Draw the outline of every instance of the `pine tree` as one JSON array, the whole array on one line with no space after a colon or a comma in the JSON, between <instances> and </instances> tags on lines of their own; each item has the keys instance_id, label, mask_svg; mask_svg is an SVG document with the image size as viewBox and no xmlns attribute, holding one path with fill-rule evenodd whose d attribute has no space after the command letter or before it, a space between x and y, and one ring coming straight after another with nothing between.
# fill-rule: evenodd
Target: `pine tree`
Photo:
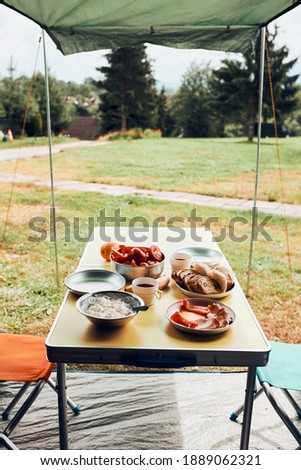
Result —
<instances>
[{"instance_id":1,"label":"pine tree","mask_svg":"<svg viewBox=\"0 0 301 470\"><path fill-rule=\"evenodd\" d=\"M156 129L160 129L163 137L169 137L172 133L174 124L173 119L170 112L170 106L166 94L165 89L163 86L157 98L157 112Z\"/></svg>"},{"instance_id":2,"label":"pine tree","mask_svg":"<svg viewBox=\"0 0 301 470\"><path fill-rule=\"evenodd\" d=\"M104 76L103 80L98 82L98 85L101 90L101 101L100 108L102 120L102 128L103 132L119 130L123 132L127 129L138 127L144 129L154 127L155 123L156 93L155 84L150 63L147 58L145 45L140 45L133 47L126 47L115 50L107 55L108 66L97 68Z\"/></svg>"},{"instance_id":3,"label":"pine tree","mask_svg":"<svg viewBox=\"0 0 301 470\"><path fill-rule=\"evenodd\" d=\"M216 115L218 114L220 122L223 126L228 123L238 124L239 125L243 124L245 132L250 142L253 140L255 127L258 117L259 83L260 53L260 38L258 38L254 52L249 54L243 54L243 61L233 60L224 60L220 69L213 71L212 82L212 96L214 96ZM275 45L275 39L277 35L277 27L274 33L270 33L268 37L268 48L270 61L277 120L281 122L295 107L295 95L297 91L296 81L299 75L289 76L288 74L298 59L287 61L289 51L285 45L277 49ZM266 66L264 80L263 113L263 119L266 121L272 117L272 110L268 75L267 70L267 59L265 62Z\"/></svg>"}]
</instances>

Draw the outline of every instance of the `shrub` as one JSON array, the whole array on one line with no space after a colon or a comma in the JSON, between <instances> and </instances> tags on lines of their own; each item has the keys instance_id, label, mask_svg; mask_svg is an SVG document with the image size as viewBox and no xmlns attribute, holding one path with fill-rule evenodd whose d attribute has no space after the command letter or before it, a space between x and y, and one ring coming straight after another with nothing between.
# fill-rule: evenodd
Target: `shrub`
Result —
<instances>
[{"instance_id":1,"label":"shrub","mask_svg":"<svg viewBox=\"0 0 301 470\"><path fill-rule=\"evenodd\" d=\"M123 132L120 131L110 132L100 138L103 140L113 141L118 140L130 140L128 141L147 138L148 139L157 138L161 138L162 136L161 130L158 129L156 130L149 129L143 130L140 128L133 128Z\"/></svg>"}]
</instances>

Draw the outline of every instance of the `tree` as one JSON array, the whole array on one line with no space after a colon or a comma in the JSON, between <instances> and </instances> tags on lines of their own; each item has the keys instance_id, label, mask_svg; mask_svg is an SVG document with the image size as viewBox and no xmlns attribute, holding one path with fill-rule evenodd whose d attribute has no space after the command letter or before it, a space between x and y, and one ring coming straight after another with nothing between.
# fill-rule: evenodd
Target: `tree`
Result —
<instances>
[{"instance_id":1,"label":"tree","mask_svg":"<svg viewBox=\"0 0 301 470\"><path fill-rule=\"evenodd\" d=\"M286 126L291 136L301 136L301 87L299 84L298 89L298 91L295 98L296 100L296 107L295 109L289 116L286 120Z\"/></svg>"},{"instance_id":2,"label":"tree","mask_svg":"<svg viewBox=\"0 0 301 470\"><path fill-rule=\"evenodd\" d=\"M258 38L255 46L254 53L244 54L242 61L234 60L224 60L220 69L213 71L212 80L212 94L215 98L215 108L218 112L221 128L230 123L241 125L243 123L246 134L250 142L253 140L255 127L258 117L259 83L260 53L260 38ZM289 72L298 59L287 61L289 51L285 45L277 49L275 45L275 39L277 35L277 27L274 32L268 35L268 47L273 84L274 98L276 109L277 118L280 122L295 108L295 101L294 97L297 90L296 83L299 75L289 76ZM263 119L266 121L272 117L272 110L268 74L266 68L264 80L264 90ZM265 63L267 69L267 59Z\"/></svg>"},{"instance_id":3,"label":"tree","mask_svg":"<svg viewBox=\"0 0 301 470\"><path fill-rule=\"evenodd\" d=\"M87 79L82 83L80 84L73 82L62 83L62 88L64 95L64 99L71 104L72 110L75 116L95 116L99 113L99 109L98 89L95 87L93 79Z\"/></svg>"},{"instance_id":4,"label":"tree","mask_svg":"<svg viewBox=\"0 0 301 470\"><path fill-rule=\"evenodd\" d=\"M169 137L172 133L174 125L174 121L171 115L170 108L170 102L166 96L164 87L162 87L161 91L158 95L157 100L157 113L156 128L161 130L163 137Z\"/></svg>"},{"instance_id":5,"label":"tree","mask_svg":"<svg viewBox=\"0 0 301 470\"><path fill-rule=\"evenodd\" d=\"M7 129L10 128L15 136L21 135L29 93L30 81L27 77L22 76L14 80L12 77L5 77L0 82L0 128L7 133ZM38 106L36 100L31 96L31 101L27 116L25 131L28 135L32 135L31 132L32 129L36 130L39 126L38 111Z\"/></svg>"},{"instance_id":6,"label":"tree","mask_svg":"<svg viewBox=\"0 0 301 470\"><path fill-rule=\"evenodd\" d=\"M154 127L155 121L156 97L155 80L154 80L150 63L147 58L144 45L132 47L124 47L113 51L107 55L108 66L97 68L104 76L103 80L97 82L98 86L101 90L100 100L101 99L100 109L102 118L102 128L104 132L121 129L122 132L129 128L140 127L143 129Z\"/></svg>"},{"instance_id":7,"label":"tree","mask_svg":"<svg viewBox=\"0 0 301 470\"><path fill-rule=\"evenodd\" d=\"M31 88L32 82L30 78L22 76L18 78L6 77L0 81L0 128L6 131L10 128L15 136L20 136L22 131L27 104L29 101L29 106L25 126L25 134L30 136L47 134L47 123L45 93L45 80L43 75L38 72ZM58 133L71 122L73 114L70 103L65 102L62 85L53 77L49 75L49 92L50 94L52 129L54 133Z\"/></svg>"},{"instance_id":8,"label":"tree","mask_svg":"<svg viewBox=\"0 0 301 470\"><path fill-rule=\"evenodd\" d=\"M172 113L178 133L186 137L207 137L211 135L212 130L212 126L210 104L210 93L209 86L210 70L208 66L201 67L193 63L189 68L184 75L182 83L178 91L175 95L172 101Z\"/></svg>"},{"instance_id":9,"label":"tree","mask_svg":"<svg viewBox=\"0 0 301 470\"><path fill-rule=\"evenodd\" d=\"M51 124L51 129L56 135L69 125L74 115L74 111L72 105L65 101L63 84L56 80L53 76L49 75L48 79L49 87L50 108ZM33 96L38 105L39 111L39 118L41 125L42 133L46 135L47 133L47 118L45 94L45 78L40 72L36 76L33 91Z\"/></svg>"}]
</instances>

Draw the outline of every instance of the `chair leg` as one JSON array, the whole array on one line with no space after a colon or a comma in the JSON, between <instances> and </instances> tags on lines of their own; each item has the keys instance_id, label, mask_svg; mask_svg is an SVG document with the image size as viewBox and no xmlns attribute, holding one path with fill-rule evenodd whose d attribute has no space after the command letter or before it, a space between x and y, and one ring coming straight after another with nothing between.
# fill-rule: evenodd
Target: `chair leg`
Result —
<instances>
[{"instance_id":1,"label":"chair leg","mask_svg":"<svg viewBox=\"0 0 301 470\"><path fill-rule=\"evenodd\" d=\"M19 401L27 390L31 383L24 383L20 390L17 393L13 399L7 407L2 413L2 419L4 420L8 420L9 418L9 414ZM67 399L67 403L70 408L76 416L79 415L80 411L80 407L73 402L68 396ZM47 382L52 389L57 393L57 388L55 383L49 378Z\"/></svg>"},{"instance_id":2,"label":"chair leg","mask_svg":"<svg viewBox=\"0 0 301 470\"><path fill-rule=\"evenodd\" d=\"M67 403L71 410L73 411L74 415L76 415L80 414L80 407L77 405L67 396ZM49 378L47 382L52 389L58 394L57 387L56 383Z\"/></svg>"},{"instance_id":3,"label":"chair leg","mask_svg":"<svg viewBox=\"0 0 301 470\"><path fill-rule=\"evenodd\" d=\"M301 446L301 434L289 417L283 409L276 400L271 390L271 388L267 382L263 382L261 385L268 398L270 402L281 419L287 427L294 437L300 446Z\"/></svg>"},{"instance_id":4,"label":"chair leg","mask_svg":"<svg viewBox=\"0 0 301 470\"><path fill-rule=\"evenodd\" d=\"M12 442L9 438L10 435L39 395L46 383L47 382L53 390L57 393L57 388L55 383L50 379L47 380L41 379L34 386L30 393L25 400L19 409L12 418L9 422L5 429L0 433L0 443L3 443L6 448L12 450L16 450L18 449ZM9 413L22 397L28 388L31 383L25 383L5 410L2 415L3 419L8 419ZM67 402L70 407L75 415L77 415L80 413L80 409L71 399L67 398Z\"/></svg>"},{"instance_id":5,"label":"chair leg","mask_svg":"<svg viewBox=\"0 0 301 470\"><path fill-rule=\"evenodd\" d=\"M301 419L301 409L297 402L295 400L292 396L290 392L289 391L285 389L281 389L291 404L295 410L297 414L299 419Z\"/></svg>"},{"instance_id":6,"label":"chair leg","mask_svg":"<svg viewBox=\"0 0 301 470\"><path fill-rule=\"evenodd\" d=\"M46 382L43 378L41 380L37 382L33 389L26 399L22 405L10 421L6 427L3 432L4 435L9 436L26 413L37 397L40 393L44 386Z\"/></svg>"},{"instance_id":7,"label":"chair leg","mask_svg":"<svg viewBox=\"0 0 301 470\"><path fill-rule=\"evenodd\" d=\"M243 412L244 408L244 404L237 409L237 410L232 413L231 414L229 418L233 421L237 421L237 419L242 412ZM264 390L260 387L254 394L253 401L261 395L263 391Z\"/></svg>"},{"instance_id":8,"label":"chair leg","mask_svg":"<svg viewBox=\"0 0 301 470\"><path fill-rule=\"evenodd\" d=\"M13 443L5 434L1 433L0 434L0 443L4 443L2 444L9 450L19 450Z\"/></svg>"},{"instance_id":9,"label":"chair leg","mask_svg":"<svg viewBox=\"0 0 301 470\"><path fill-rule=\"evenodd\" d=\"M7 407L2 413L2 419L4 420L8 420L9 416L9 415L11 411L19 401L27 390L30 385L30 381L29 383L24 383L13 399Z\"/></svg>"}]
</instances>

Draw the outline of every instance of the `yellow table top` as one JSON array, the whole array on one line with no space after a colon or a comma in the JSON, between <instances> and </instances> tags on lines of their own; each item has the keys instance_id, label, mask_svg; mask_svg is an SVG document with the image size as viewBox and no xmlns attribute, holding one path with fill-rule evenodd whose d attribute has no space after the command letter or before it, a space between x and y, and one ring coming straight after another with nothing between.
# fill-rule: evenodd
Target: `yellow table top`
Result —
<instances>
[{"instance_id":1,"label":"yellow table top","mask_svg":"<svg viewBox=\"0 0 301 470\"><path fill-rule=\"evenodd\" d=\"M230 329L220 335L206 336L189 335L176 329L170 324L165 315L168 305L177 300L186 298L171 279L168 288L163 291L162 298L146 311L140 313L130 322L121 328L105 329L97 328L76 310L75 303L78 297L68 292L65 297L46 342L49 360L56 362L87 363L129 363L139 365L146 365L153 362L155 366L172 366L195 365L238 366L263 365L267 364L270 347L237 280L233 293L220 301L232 307L236 315L236 321ZM126 244L149 246L156 243L165 255L165 274L170 275L169 257L172 252L185 247L204 247L220 250L209 231L198 229L197 235L203 239L196 241L195 233L188 229L181 228L181 237L179 241L179 233L167 228L151 229L147 232L140 233L139 237L146 236L146 240L129 239L129 229L124 227L119 229L120 233L114 232L114 227L106 227L105 232L95 229L79 263L78 270L101 268L110 270L110 263L102 260L99 253L100 246L105 238L104 234L114 240L122 234L126 240ZM220 263L227 265L227 260L223 257Z\"/></svg>"}]
</instances>

